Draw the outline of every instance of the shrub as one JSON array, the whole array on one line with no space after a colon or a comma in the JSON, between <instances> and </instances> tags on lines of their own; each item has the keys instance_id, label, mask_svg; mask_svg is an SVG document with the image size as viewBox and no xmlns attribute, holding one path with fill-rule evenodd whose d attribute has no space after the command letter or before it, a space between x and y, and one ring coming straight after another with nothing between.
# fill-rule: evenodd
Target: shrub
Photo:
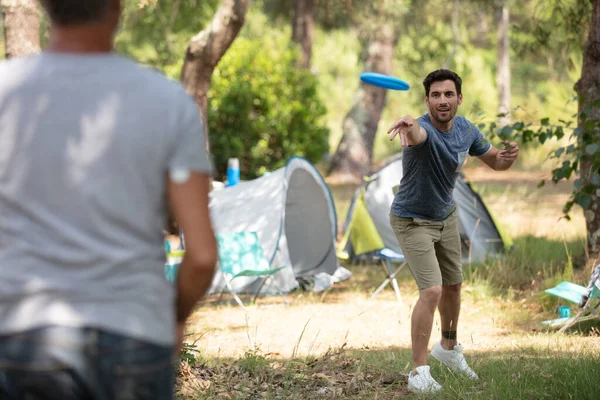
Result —
<instances>
[{"instance_id":1,"label":"shrub","mask_svg":"<svg viewBox=\"0 0 600 400\"><path fill-rule=\"evenodd\" d=\"M207 116L213 161L217 170L218 178L223 178L226 172L228 158L234 157L239 158L242 179L252 179L266 172L283 166L289 158L294 155L306 157L310 162L318 162L328 150L329 131L325 124L326 107L320 102L317 93L318 80L311 72L296 67L298 52L286 39L268 37L261 40L238 38L224 56L213 74Z\"/></svg>"}]
</instances>

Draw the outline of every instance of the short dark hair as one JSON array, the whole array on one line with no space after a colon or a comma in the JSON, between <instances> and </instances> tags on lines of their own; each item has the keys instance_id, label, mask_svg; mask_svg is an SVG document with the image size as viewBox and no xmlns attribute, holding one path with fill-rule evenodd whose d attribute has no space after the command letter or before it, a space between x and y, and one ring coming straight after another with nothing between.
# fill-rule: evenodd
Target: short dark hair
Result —
<instances>
[{"instance_id":1,"label":"short dark hair","mask_svg":"<svg viewBox=\"0 0 600 400\"><path fill-rule=\"evenodd\" d=\"M69 25L77 25L102 20L107 14L109 7L109 0L39 0L46 11L53 24L66 26Z\"/></svg>"},{"instance_id":2,"label":"short dark hair","mask_svg":"<svg viewBox=\"0 0 600 400\"><path fill-rule=\"evenodd\" d=\"M452 71L445 69L439 69L434 71L427 75L423 82L425 90L425 95L429 97L430 88L432 83L441 81L450 80L454 82L458 96L462 93L462 80L459 75Z\"/></svg>"}]
</instances>

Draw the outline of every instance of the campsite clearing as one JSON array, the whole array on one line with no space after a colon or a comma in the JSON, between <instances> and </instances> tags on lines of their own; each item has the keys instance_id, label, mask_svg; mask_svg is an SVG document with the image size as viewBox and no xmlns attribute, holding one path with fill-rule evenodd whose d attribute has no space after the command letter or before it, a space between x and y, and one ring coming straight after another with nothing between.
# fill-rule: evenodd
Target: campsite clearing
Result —
<instances>
[{"instance_id":1,"label":"campsite clearing","mask_svg":"<svg viewBox=\"0 0 600 400\"><path fill-rule=\"evenodd\" d=\"M410 312L417 299L417 291L407 269L403 270L399 277L403 303L400 307L389 287L374 300L369 300L370 294L385 277L379 266L358 265L350 267L355 276L324 293L295 292L288 295L292 305L284 306L276 296L262 298L246 311L235 305L215 306L215 297L211 296L198 308L190 321L187 354L197 362L182 367L178 392L182 399L307 399L311 398L392 399L416 398L406 391L406 375L410 368L410 343L409 334ZM555 299L544 299L539 287L517 290L495 286L493 277L470 279L465 284L459 334L467 357L482 379L475 384L453 375L432 360L432 372L446 388L439 398L512 399L596 398L598 389L588 382L595 382L600 358L600 339L596 325L579 334L559 335L543 330L537 322L554 315ZM562 206L570 191L569 185L551 185L539 190L535 188L541 177L515 172L499 175L486 174L484 169L466 170L467 176L480 192L485 202L514 240L517 251L545 253L535 246L550 242L555 248L556 259L543 261L556 266L566 263L565 246L571 248L582 241L584 233L583 218L575 214L572 222L559 221ZM332 187L337 204L349 204L349 198L339 198L337 188ZM437 314L431 344L439 338L439 321ZM525 237L530 249L519 248ZM343 195L352 195L354 190L344 190ZM542 300L554 302L545 308Z\"/></svg>"}]
</instances>

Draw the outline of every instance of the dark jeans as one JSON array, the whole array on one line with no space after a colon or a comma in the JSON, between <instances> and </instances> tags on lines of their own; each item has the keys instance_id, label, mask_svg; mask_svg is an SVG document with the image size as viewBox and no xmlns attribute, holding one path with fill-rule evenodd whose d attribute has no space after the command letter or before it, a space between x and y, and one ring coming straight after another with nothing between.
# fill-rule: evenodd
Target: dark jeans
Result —
<instances>
[{"instance_id":1,"label":"dark jeans","mask_svg":"<svg viewBox=\"0 0 600 400\"><path fill-rule=\"evenodd\" d=\"M88 328L82 329L58 327L48 327L8 336L0 336L0 399L5 400L173 400L174 380L173 348L159 346L100 330Z\"/></svg>"}]
</instances>

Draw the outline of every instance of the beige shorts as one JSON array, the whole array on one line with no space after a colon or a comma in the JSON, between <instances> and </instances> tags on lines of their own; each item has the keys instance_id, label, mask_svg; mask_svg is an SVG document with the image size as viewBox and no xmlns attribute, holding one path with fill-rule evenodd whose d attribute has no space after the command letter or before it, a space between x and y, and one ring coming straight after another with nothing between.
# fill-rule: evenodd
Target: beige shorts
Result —
<instances>
[{"instance_id":1,"label":"beige shorts","mask_svg":"<svg viewBox=\"0 0 600 400\"><path fill-rule=\"evenodd\" d=\"M432 221L415 218L405 218L390 214L390 222L412 274L420 290L436 286L446 286L458 284L463 281L460 237L456 209L444 221Z\"/></svg>"}]
</instances>

